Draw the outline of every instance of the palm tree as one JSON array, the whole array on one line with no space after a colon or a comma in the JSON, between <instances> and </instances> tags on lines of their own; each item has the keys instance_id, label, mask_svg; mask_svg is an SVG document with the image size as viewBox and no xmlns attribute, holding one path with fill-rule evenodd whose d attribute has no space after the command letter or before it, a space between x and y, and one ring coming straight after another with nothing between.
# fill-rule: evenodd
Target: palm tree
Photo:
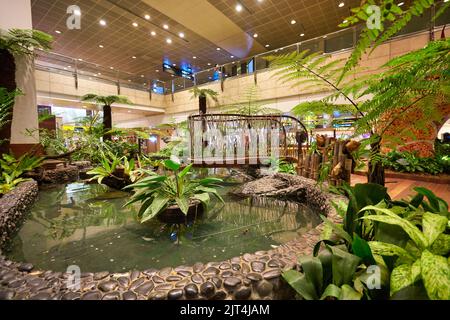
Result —
<instances>
[{"instance_id":1,"label":"palm tree","mask_svg":"<svg viewBox=\"0 0 450 320\"><path fill-rule=\"evenodd\" d=\"M23 56L33 56L35 49L49 50L51 47L51 42L53 41L53 37L43 32L36 30L30 30L12 29L5 33L0 32L0 88L5 88L7 92L13 93L17 89L15 73L16 75L16 69L15 58ZM0 132L0 140L5 140L6 142L0 146L0 153L9 153L9 142L11 135L11 122L13 118L13 113L12 108L7 117L6 122Z\"/></svg>"},{"instance_id":2,"label":"palm tree","mask_svg":"<svg viewBox=\"0 0 450 320\"><path fill-rule=\"evenodd\" d=\"M105 134L103 136L104 140L111 140L111 135L109 132L112 128L112 112L111 107L114 103L133 104L127 97L123 96L114 95L110 96L102 96L94 94L87 94L80 99L83 101L87 101L94 102L99 105L103 105L103 129L105 130Z\"/></svg>"},{"instance_id":3,"label":"palm tree","mask_svg":"<svg viewBox=\"0 0 450 320\"><path fill-rule=\"evenodd\" d=\"M217 103L218 101L218 93L215 91L211 89L199 89L198 87L194 87L190 92L193 94L192 98L199 98L199 110L200 114L206 114L207 108L207 101L208 97L212 99L213 101Z\"/></svg>"}]
</instances>

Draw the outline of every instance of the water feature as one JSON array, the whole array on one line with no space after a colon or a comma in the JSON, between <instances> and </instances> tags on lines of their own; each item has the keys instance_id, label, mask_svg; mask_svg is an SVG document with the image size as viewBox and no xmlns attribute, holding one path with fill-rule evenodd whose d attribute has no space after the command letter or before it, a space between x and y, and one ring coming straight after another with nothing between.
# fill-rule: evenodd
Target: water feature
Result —
<instances>
[{"instance_id":1,"label":"water feature","mask_svg":"<svg viewBox=\"0 0 450 320\"><path fill-rule=\"evenodd\" d=\"M128 193L113 190L103 185L75 183L41 191L37 202L18 233L11 242L7 251L8 257L13 260L33 263L37 268L58 271L65 271L69 265L79 265L82 271L94 272L107 270L113 272L118 272L136 269L162 268L168 266L191 265L197 262L220 261L249 252L271 249L302 234L320 223L320 218L316 212L304 205L266 199L237 199L227 195L228 188L220 190L225 199L225 205L218 202L211 204L210 208L203 218L192 226L184 227L179 233L173 227L161 224L157 221L141 224L136 219L137 207L123 207L129 197ZM179 236L180 245L174 244Z\"/></svg>"}]
</instances>

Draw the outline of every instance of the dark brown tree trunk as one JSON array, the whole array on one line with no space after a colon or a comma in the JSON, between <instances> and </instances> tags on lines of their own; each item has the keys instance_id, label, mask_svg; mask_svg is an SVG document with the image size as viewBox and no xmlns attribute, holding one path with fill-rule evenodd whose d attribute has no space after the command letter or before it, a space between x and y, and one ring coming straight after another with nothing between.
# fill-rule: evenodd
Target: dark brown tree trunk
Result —
<instances>
[{"instance_id":1,"label":"dark brown tree trunk","mask_svg":"<svg viewBox=\"0 0 450 320\"><path fill-rule=\"evenodd\" d=\"M107 132L111 130L112 128L112 115L111 106L105 105L103 108L103 127L105 132ZM110 142L111 138L111 134L104 134L103 139L104 141L109 140Z\"/></svg>"},{"instance_id":2,"label":"dark brown tree trunk","mask_svg":"<svg viewBox=\"0 0 450 320\"><path fill-rule=\"evenodd\" d=\"M15 78L16 66L14 57L8 50L0 49L0 87L6 88L10 92L11 92L17 89ZM0 154L9 153L10 149L11 127L11 123L13 116L13 108L11 108L10 116L6 119L10 121L2 127L4 128L0 128L0 140L6 140L0 146Z\"/></svg>"},{"instance_id":3,"label":"dark brown tree trunk","mask_svg":"<svg viewBox=\"0 0 450 320\"><path fill-rule=\"evenodd\" d=\"M385 171L383 165L380 161L373 163L369 160L368 177L368 183L373 183L385 186ZM372 144L371 145L371 149L372 153L376 154L380 154L381 150L381 143L382 142L378 141Z\"/></svg>"},{"instance_id":4,"label":"dark brown tree trunk","mask_svg":"<svg viewBox=\"0 0 450 320\"><path fill-rule=\"evenodd\" d=\"M207 112L207 98L203 96L200 96L199 99L199 110L200 114L206 114Z\"/></svg>"}]
</instances>

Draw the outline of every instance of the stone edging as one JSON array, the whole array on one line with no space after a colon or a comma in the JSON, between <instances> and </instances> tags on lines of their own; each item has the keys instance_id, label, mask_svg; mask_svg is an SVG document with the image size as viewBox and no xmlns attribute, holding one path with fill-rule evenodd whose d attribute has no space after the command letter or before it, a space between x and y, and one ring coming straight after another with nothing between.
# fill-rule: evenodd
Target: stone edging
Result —
<instances>
[{"instance_id":1,"label":"stone edging","mask_svg":"<svg viewBox=\"0 0 450 320\"><path fill-rule=\"evenodd\" d=\"M297 267L297 259L299 255L311 254L314 246L319 239L323 223L294 240L268 251L260 251L253 254L245 254L222 262L198 263L193 266L181 266L174 268L165 268L161 270L151 269L143 271L132 271L125 273L111 273L107 272L89 273L81 273L81 279L80 290L68 290L67 285L69 274L65 273L48 271L35 271L31 264L8 261L4 256L0 256L0 299L65 300L146 300L207 299L212 300L235 299L239 300L254 299L288 299L293 297L293 292L282 279L281 272ZM321 207L332 221L340 221L334 210L329 204L330 196L320 191L312 180L306 180L302 177L304 202Z\"/></svg>"}]
</instances>

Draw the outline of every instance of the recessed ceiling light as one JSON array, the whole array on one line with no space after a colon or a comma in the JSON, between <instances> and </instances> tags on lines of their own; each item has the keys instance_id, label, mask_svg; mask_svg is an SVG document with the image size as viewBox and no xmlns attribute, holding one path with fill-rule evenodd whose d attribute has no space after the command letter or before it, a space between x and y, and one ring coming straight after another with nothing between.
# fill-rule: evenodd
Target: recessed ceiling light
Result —
<instances>
[{"instance_id":1,"label":"recessed ceiling light","mask_svg":"<svg viewBox=\"0 0 450 320\"><path fill-rule=\"evenodd\" d=\"M54 31L58 34L61 34L61 31L58 30Z\"/></svg>"},{"instance_id":2,"label":"recessed ceiling light","mask_svg":"<svg viewBox=\"0 0 450 320\"><path fill-rule=\"evenodd\" d=\"M295 25L297 23L296 20L291 20L291 25Z\"/></svg>"},{"instance_id":3,"label":"recessed ceiling light","mask_svg":"<svg viewBox=\"0 0 450 320\"><path fill-rule=\"evenodd\" d=\"M344 7L345 3L344 5L344 2L340 2L338 5L338 7L341 7L339 8Z\"/></svg>"},{"instance_id":4,"label":"recessed ceiling light","mask_svg":"<svg viewBox=\"0 0 450 320\"><path fill-rule=\"evenodd\" d=\"M100 48L104 48L104 46L100 44L99 47Z\"/></svg>"},{"instance_id":5,"label":"recessed ceiling light","mask_svg":"<svg viewBox=\"0 0 450 320\"><path fill-rule=\"evenodd\" d=\"M235 9L237 12L241 12L243 10L243 6L242 5L238 3L235 7Z\"/></svg>"},{"instance_id":6,"label":"recessed ceiling light","mask_svg":"<svg viewBox=\"0 0 450 320\"><path fill-rule=\"evenodd\" d=\"M150 35L151 33L151 36L156 36L156 32L155 31L151 31Z\"/></svg>"},{"instance_id":7,"label":"recessed ceiling light","mask_svg":"<svg viewBox=\"0 0 450 320\"><path fill-rule=\"evenodd\" d=\"M136 59L137 57L136 56L132 56L132 59Z\"/></svg>"},{"instance_id":8,"label":"recessed ceiling light","mask_svg":"<svg viewBox=\"0 0 450 320\"><path fill-rule=\"evenodd\" d=\"M267 48L271 46L268 44L265 45L266 49Z\"/></svg>"},{"instance_id":9,"label":"recessed ceiling light","mask_svg":"<svg viewBox=\"0 0 450 320\"><path fill-rule=\"evenodd\" d=\"M327 38L327 35L324 35L323 38Z\"/></svg>"},{"instance_id":10,"label":"recessed ceiling light","mask_svg":"<svg viewBox=\"0 0 450 320\"><path fill-rule=\"evenodd\" d=\"M138 27L138 23L134 22L132 24L133 27Z\"/></svg>"},{"instance_id":11,"label":"recessed ceiling light","mask_svg":"<svg viewBox=\"0 0 450 320\"><path fill-rule=\"evenodd\" d=\"M79 58L78 61L83 61L83 59Z\"/></svg>"},{"instance_id":12,"label":"recessed ceiling light","mask_svg":"<svg viewBox=\"0 0 450 320\"><path fill-rule=\"evenodd\" d=\"M171 76L172 77L174 77L173 73Z\"/></svg>"},{"instance_id":13,"label":"recessed ceiling light","mask_svg":"<svg viewBox=\"0 0 450 320\"><path fill-rule=\"evenodd\" d=\"M169 29L169 26L166 24L165 25L164 23L163 28L167 30Z\"/></svg>"},{"instance_id":14,"label":"recessed ceiling light","mask_svg":"<svg viewBox=\"0 0 450 320\"><path fill-rule=\"evenodd\" d=\"M197 57L195 56L193 56L193 59L197 59Z\"/></svg>"},{"instance_id":15,"label":"recessed ceiling light","mask_svg":"<svg viewBox=\"0 0 450 320\"><path fill-rule=\"evenodd\" d=\"M206 64L209 66L211 66L211 63Z\"/></svg>"},{"instance_id":16,"label":"recessed ceiling light","mask_svg":"<svg viewBox=\"0 0 450 320\"><path fill-rule=\"evenodd\" d=\"M99 71L98 75L102 75Z\"/></svg>"},{"instance_id":17,"label":"recessed ceiling light","mask_svg":"<svg viewBox=\"0 0 450 320\"><path fill-rule=\"evenodd\" d=\"M143 17L147 20L150 20L151 19L150 15L147 14Z\"/></svg>"},{"instance_id":18,"label":"recessed ceiling light","mask_svg":"<svg viewBox=\"0 0 450 320\"><path fill-rule=\"evenodd\" d=\"M79 16L81 16L81 11L77 9L78 10L74 10L74 15Z\"/></svg>"},{"instance_id":19,"label":"recessed ceiling light","mask_svg":"<svg viewBox=\"0 0 450 320\"><path fill-rule=\"evenodd\" d=\"M180 38L184 38L185 36L186 35L182 32L180 32L179 35Z\"/></svg>"},{"instance_id":20,"label":"recessed ceiling light","mask_svg":"<svg viewBox=\"0 0 450 320\"><path fill-rule=\"evenodd\" d=\"M157 73L159 73L159 70L156 70Z\"/></svg>"},{"instance_id":21,"label":"recessed ceiling light","mask_svg":"<svg viewBox=\"0 0 450 320\"><path fill-rule=\"evenodd\" d=\"M399 6L403 6L404 4L404 2L401 2L397 5ZM445 0L444 2L446 2ZM449 0L447 0L447 1L448 1Z\"/></svg>"},{"instance_id":22,"label":"recessed ceiling light","mask_svg":"<svg viewBox=\"0 0 450 320\"><path fill-rule=\"evenodd\" d=\"M232 55L229 57L233 59L235 57Z\"/></svg>"},{"instance_id":23,"label":"recessed ceiling light","mask_svg":"<svg viewBox=\"0 0 450 320\"><path fill-rule=\"evenodd\" d=\"M252 36L255 38L259 37L258 36L258 34L256 33Z\"/></svg>"},{"instance_id":24,"label":"recessed ceiling light","mask_svg":"<svg viewBox=\"0 0 450 320\"><path fill-rule=\"evenodd\" d=\"M220 48L215 49L218 51L219 51L222 49Z\"/></svg>"},{"instance_id":25,"label":"recessed ceiling light","mask_svg":"<svg viewBox=\"0 0 450 320\"><path fill-rule=\"evenodd\" d=\"M176 64L174 62L173 66L176 67Z\"/></svg>"},{"instance_id":26,"label":"recessed ceiling light","mask_svg":"<svg viewBox=\"0 0 450 320\"><path fill-rule=\"evenodd\" d=\"M141 74L141 78L144 78L146 76L142 75Z\"/></svg>"},{"instance_id":27,"label":"recessed ceiling light","mask_svg":"<svg viewBox=\"0 0 450 320\"><path fill-rule=\"evenodd\" d=\"M102 26L106 26L107 25L106 21L102 19L102 20L99 21L99 24Z\"/></svg>"},{"instance_id":28,"label":"recessed ceiling light","mask_svg":"<svg viewBox=\"0 0 450 320\"><path fill-rule=\"evenodd\" d=\"M128 78L128 82L131 82L130 78L129 80Z\"/></svg>"},{"instance_id":29,"label":"recessed ceiling light","mask_svg":"<svg viewBox=\"0 0 450 320\"><path fill-rule=\"evenodd\" d=\"M111 70L115 69L113 68L115 67L110 67Z\"/></svg>"},{"instance_id":30,"label":"recessed ceiling light","mask_svg":"<svg viewBox=\"0 0 450 320\"><path fill-rule=\"evenodd\" d=\"M173 42L172 39L168 38L167 37L166 41L169 45L170 44Z\"/></svg>"},{"instance_id":31,"label":"recessed ceiling light","mask_svg":"<svg viewBox=\"0 0 450 320\"><path fill-rule=\"evenodd\" d=\"M302 37L306 34L303 33L301 33L300 36Z\"/></svg>"},{"instance_id":32,"label":"recessed ceiling light","mask_svg":"<svg viewBox=\"0 0 450 320\"><path fill-rule=\"evenodd\" d=\"M73 68L70 66L70 65L66 67L68 68Z\"/></svg>"},{"instance_id":33,"label":"recessed ceiling light","mask_svg":"<svg viewBox=\"0 0 450 320\"><path fill-rule=\"evenodd\" d=\"M64 66L64 70L67 70L66 66L65 68Z\"/></svg>"}]
</instances>

